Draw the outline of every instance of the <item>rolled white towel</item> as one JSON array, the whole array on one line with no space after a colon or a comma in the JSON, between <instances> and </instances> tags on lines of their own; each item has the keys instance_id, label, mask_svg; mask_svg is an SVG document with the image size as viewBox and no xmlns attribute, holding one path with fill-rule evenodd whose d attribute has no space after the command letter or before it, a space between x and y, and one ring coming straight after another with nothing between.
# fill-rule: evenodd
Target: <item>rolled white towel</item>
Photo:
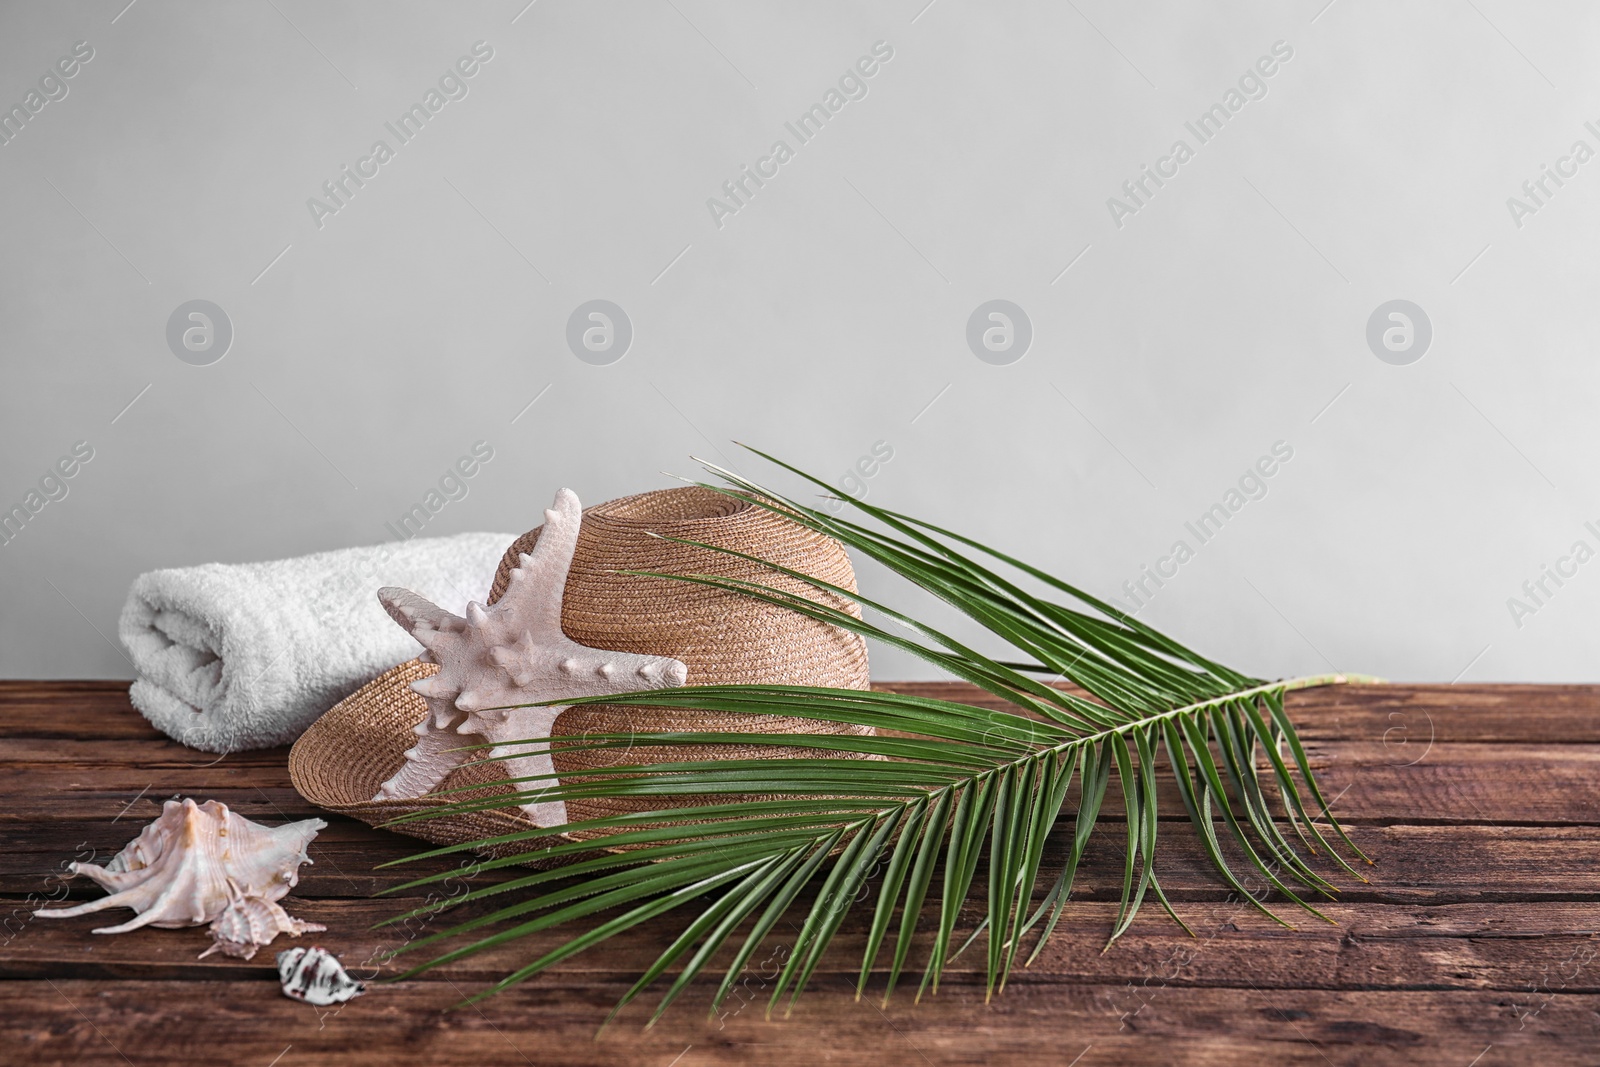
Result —
<instances>
[{"instance_id":1,"label":"rolled white towel","mask_svg":"<svg viewBox=\"0 0 1600 1067\"><path fill-rule=\"evenodd\" d=\"M187 745L217 753L291 743L328 708L381 672L418 654L422 646L390 619L375 595L380 587L395 585L413 589L462 615L468 600L484 600L512 534L468 533L332 551L292 559L250 564L213 564L148 572L135 579L118 628L138 675L129 692L133 704L162 732Z\"/></svg>"}]
</instances>

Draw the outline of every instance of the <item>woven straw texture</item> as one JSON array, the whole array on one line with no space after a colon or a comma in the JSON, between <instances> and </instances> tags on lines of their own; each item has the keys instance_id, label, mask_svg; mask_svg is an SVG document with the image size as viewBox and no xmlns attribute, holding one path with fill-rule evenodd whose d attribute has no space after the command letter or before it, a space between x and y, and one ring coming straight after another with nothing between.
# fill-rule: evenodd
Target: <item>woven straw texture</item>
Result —
<instances>
[{"instance_id":1,"label":"woven straw texture","mask_svg":"<svg viewBox=\"0 0 1600 1067\"><path fill-rule=\"evenodd\" d=\"M854 574L842 544L758 507L697 486L625 497L586 509L564 595L562 624L569 638L597 648L678 658L688 666L687 684L766 683L866 689L869 681L866 648L860 637L760 601L695 584L621 574L621 569L713 575L758 582L854 610L842 599L756 564L654 535L698 541L743 552L854 591ZM370 797L400 766L427 705L407 685L438 668L412 660L392 669L327 712L296 744L290 756L291 779L304 797L320 806L374 823L448 802L436 794L416 800L373 802ZM664 730L858 733L871 731L795 718L747 717L607 704L573 708L558 717L553 733L560 736ZM583 770L609 765L714 756L729 758L822 755L815 750L747 746L687 747L637 746L629 750L554 752L555 766L563 781L581 780ZM458 843L531 828L521 809L509 807L408 823L396 828L435 843ZM438 791L477 786L472 794L452 794L448 800L510 794L499 764L472 761L453 771ZM633 800L595 799L568 802L570 822L647 808ZM515 540L503 559L488 599L498 600L521 553L531 551L541 531L537 528ZM527 842L505 846L502 855L527 850Z\"/></svg>"},{"instance_id":2,"label":"woven straw texture","mask_svg":"<svg viewBox=\"0 0 1600 1067\"><path fill-rule=\"evenodd\" d=\"M446 803L513 793L496 764L474 760L456 769L441 783L440 791L478 786L475 792L406 800L372 801L380 785L401 767L405 752L416 740L412 730L428 711L423 698L408 688L411 682L435 674L439 667L412 659L385 672L326 712L296 742L290 753L289 769L294 787L312 804L376 825L403 815L426 811ZM509 807L414 821L394 828L434 844L449 845L529 830L532 825L520 809ZM523 844L485 851L488 855L512 855L531 846Z\"/></svg>"}]
</instances>

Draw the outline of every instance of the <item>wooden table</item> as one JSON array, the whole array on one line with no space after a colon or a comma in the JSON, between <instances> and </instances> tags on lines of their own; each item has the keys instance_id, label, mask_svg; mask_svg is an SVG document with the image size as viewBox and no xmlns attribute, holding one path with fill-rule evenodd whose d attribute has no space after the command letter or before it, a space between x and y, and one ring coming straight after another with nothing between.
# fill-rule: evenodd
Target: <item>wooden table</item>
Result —
<instances>
[{"instance_id":1,"label":"wooden table","mask_svg":"<svg viewBox=\"0 0 1600 1067\"><path fill-rule=\"evenodd\" d=\"M595 1038L608 1007L679 928L675 919L609 943L476 1008L447 1009L533 954L533 943L482 955L408 983L381 985L340 1009L317 1009L279 995L270 948L251 961L194 958L208 941L199 929L92 937L103 916L45 922L29 916L37 904L100 894L86 879L62 880L67 861L112 855L175 794L216 800L268 824L322 813L328 820L288 910L330 928L316 937L364 976L392 970L369 962L409 936L398 928L368 929L398 906L370 895L413 874L374 868L417 849L410 840L312 809L290 786L284 749L211 757L163 739L128 705L125 684L0 682L0 887L7 916L0 945L0 1064L361 1065L870 1063L875 1064L1420 1064L1467 1065L1600 1063L1600 686L1347 686L1294 694L1290 707L1340 817L1377 864L1370 885L1352 884L1329 911L1338 927L1297 916L1293 932L1271 924L1223 891L1199 854L1173 797L1158 867L1164 886L1199 937L1190 940L1152 902L1120 943L1102 955L1121 878L1119 810L1096 837L1066 917L1041 959L986 1006L976 957L957 960L936 998L855 1001L852 982L864 930L847 922L827 963L791 1018L765 1020L762 969L754 966L720 1019L705 1020L705 989L647 1032L637 1011ZM974 700L977 691L954 685L908 684L892 688Z\"/></svg>"}]
</instances>

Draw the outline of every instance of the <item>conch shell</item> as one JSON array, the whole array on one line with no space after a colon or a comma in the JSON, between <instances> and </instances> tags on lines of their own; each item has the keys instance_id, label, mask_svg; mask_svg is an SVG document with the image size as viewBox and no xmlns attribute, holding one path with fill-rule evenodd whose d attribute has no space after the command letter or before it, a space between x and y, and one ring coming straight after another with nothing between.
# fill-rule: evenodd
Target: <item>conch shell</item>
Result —
<instances>
[{"instance_id":1,"label":"conch shell","mask_svg":"<svg viewBox=\"0 0 1600 1067\"><path fill-rule=\"evenodd\" d=\"M244 944L232 936L250 929L252 920L266 918L261 927L268 941L278 933L314 928L288 918L275 903L297 884L299 866L311 862L305 849L326 824L322 819L310 819L271 828L238 816L217 800L198 805L191 799L166 801L162 813L104 867L73 862L71 872L88 876L110 892L108 896L70 908L35 910L35 916L62 919L122 906L135 910L136 917L122 924L93 930L98 934L124 933L144 926L176 928L214 923L231 909L240 912L212 931L220 943ZM278 915L261 914L260 905L270 905Z\"/></svg>"}]
</instances>

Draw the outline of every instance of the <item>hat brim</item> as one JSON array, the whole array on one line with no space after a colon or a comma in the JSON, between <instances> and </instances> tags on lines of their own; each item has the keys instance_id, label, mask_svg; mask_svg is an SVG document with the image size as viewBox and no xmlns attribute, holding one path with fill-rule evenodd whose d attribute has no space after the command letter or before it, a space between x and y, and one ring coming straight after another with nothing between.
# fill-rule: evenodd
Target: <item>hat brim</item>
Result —
<instances>
[{"instance_id":1,"label":"hat brim","mask_svg":"<svg viewBox=\"0 0 1600 1067\"><path fill-rule=\"evenodd\" d=\"M472 754L431 793L416 799L374 800L381 785L398 772L405 761L404 752L416 742L415 727L429 712L424 699L410 689L410 683L434 674L438 667L413 659L386 671L327 711L294 743L289 760L291 780L298 792L314 805L378 826L402 816L431 812L460 802L515 794L499 762L486 761L486 755ZM539 829L531 817L512 802L505 807L406 821L403 832L436 845L455 845ZM562 840L553 834L542 842L534 838L474 850L492 856L514 856ZM473 739L463 737L463 748Z\"/></svg>"}]
</instances>

